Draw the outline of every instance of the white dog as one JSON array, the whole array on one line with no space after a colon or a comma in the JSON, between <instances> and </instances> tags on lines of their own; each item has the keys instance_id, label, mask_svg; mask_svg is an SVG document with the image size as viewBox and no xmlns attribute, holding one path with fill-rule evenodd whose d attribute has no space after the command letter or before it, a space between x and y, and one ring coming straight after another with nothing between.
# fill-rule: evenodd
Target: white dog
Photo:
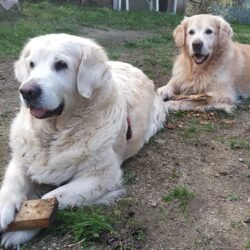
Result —
<instances>
[{"instance_id":1,"label":"white dog","mask_svg":"<svg viewBox=\"0 0 250 250\"><path fill-rule=\"evenodd\" d=\"M49 198L54 197L58 198L60 208L101 203L109 203L123 193L121 164L124 160L138 152L151 136L164 126L166 115L164 104L160 97L155 95L153 82L146 77L142 71L126 63L108 61L104 50L93 41L79 37L63 34L51 34L31 39L24 48L19 59L15 65L16 78L21 82L20 90L21 106L20 110L12 125L10 136L10 144L12 151L12 158L7 168L0 192L0 231L3 231L2 242L3 247L15 246L30 240L39 230L12 232L3 232L13 220L16 212L24 200L35 198Z\"/></svg>"},{"instance_id":2,"label":"white dog","mask_svg":"<svg viewBox=\"0 0 250 250\"><path fill-rule=\"evenodd\" d=\"M170 110L196 110L222 109L229 112L233 110L238 101L238 97L248 96L250 93L250 45L237 43L232 41L233 32L231 26L222 18L218 16L206 15L202 14L186 18L177 27L174 32L174 38L177 47L181 48L181 52L174 65L173 70L172 77L167 85L158 89L157 93L165 99ZM211 97L206 102L184 101L174 101L168 100L172 98L176 95L183 95L202 94L204 93Z\"/></svg>"}]
</instances>

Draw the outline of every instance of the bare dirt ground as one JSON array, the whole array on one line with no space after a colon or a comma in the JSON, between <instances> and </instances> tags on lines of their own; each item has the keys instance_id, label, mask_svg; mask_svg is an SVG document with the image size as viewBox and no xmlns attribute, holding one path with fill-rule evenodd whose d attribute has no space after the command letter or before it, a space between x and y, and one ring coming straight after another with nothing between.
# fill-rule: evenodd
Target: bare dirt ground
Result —
<instances>
[{"instance_id":1,"label":"bare dirt ground","mask_svg":"<svg viewBox=\"0 0 250 250\"><path fill-rule=\"evenodd\" d=\"M117 225L117 235L111 240L104 244L93 244L92 249L165 249L181 250L185 249L224 250L240 250L249 249L250 235L250 151L248 147L250 143L250 114L249 103L238 108L236 114L229 116L221 113L213 112L204 114L191 112L174 114L170 115L168 128L160 132L134 157L126 162L123 166L127 183L127 194L118 202L111 207L116 214L121 214L124 222ZM1 175L10 157L10 152L8 146L8 135L10 123L18 109L19 102L18 95L18 85L13 76L13 61L0 61L0 167ZM80 249L80 245L68 247L72 240L68 235L61 237L53 237L46 235L25 246L23 249ZM178 201L165 202L162 197L177 187L183 187L194 193L194 197L183 208ZM97 39L108 45L106 38L99 33ZM166 83L161 78L155 80L159 86ZM128 35L125 31L126 39L135 39L135 35ZM118 44L123 41L119 35ZM121 55L123 59L127 55Z\"/></svg>"}]
</instances>

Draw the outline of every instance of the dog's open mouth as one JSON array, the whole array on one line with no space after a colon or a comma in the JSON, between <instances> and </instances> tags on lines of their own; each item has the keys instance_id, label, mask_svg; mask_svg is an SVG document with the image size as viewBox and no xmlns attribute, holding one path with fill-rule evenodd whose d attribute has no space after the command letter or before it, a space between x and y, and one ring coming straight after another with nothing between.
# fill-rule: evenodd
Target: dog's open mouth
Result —
<instances>
[{"instance_id":1,"label":"dog's open mouth","mask_svg":"<svg viewBox=\"0 0 250 250\"><path fill-rule=\"evenodd\" d=\"M209 55L204 55L197 53L193 55L192 58L196 64L202 64L208 59Z\"/></svg>"},{"instance_id":2,"label":"dog's open mouth","mask_svg":"<svg viewBox=\"0 0 250 250\"><path fill-rule=\"evenodd\" d=\"M62 114L64 107L64 103L61 103L56 109L52 110L48 110L40 108L32 107L31 105L30 110L30 114L36 118L41 119L42 119L54 116L58 116Z\"/></svg>"}]
</instances>

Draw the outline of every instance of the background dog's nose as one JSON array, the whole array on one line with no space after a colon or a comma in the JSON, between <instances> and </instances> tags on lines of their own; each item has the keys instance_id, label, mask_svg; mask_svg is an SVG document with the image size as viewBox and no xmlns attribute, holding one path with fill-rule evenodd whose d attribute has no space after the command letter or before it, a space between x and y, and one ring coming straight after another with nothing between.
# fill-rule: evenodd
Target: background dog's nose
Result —
<instances>
[{"instance_id":1,"label":"background dog's nose","mask_svg":"<svg viewBox=\"0 0 250 250\"><path fill-rule=\"evenodd\" d=\"M25 100L30 101L35 99L41 95L42 91L38 84L34 83L27 83L23 85L24 86L20 88L20 92L22 96Z\"/></svg>"},{"instance_id":2,"label":"background dog's nose","mask_svg":"<svg viewBox=\"0 0 250 250\"><path fill-rule=\"evenodd\" d=\"M201 52L201 50L203 46L203 42L199 40L195 41L192 43L192 45L194 52Z\"/></svg>"}]
</instances>

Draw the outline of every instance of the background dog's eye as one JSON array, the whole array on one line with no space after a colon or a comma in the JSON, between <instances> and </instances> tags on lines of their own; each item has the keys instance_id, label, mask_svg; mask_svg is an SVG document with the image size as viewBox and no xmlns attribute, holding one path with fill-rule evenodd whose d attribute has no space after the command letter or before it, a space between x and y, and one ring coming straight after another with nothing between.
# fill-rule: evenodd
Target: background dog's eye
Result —
<instances>
[{"instance_id":1,"label":"background dog's eye","mask_svg":"<svg viewBox=\"0 0 250 250\"><path fill-rule=\"evenodd\" d=\"M208 34L212 34L214 32L210 29L206 29L205 33Z\"/></svg>"},{"instance_id":2,"label":"background dog's eye","mask_svg":"<svg viewBox=\"0 0 250 250\"><path fill-rule=\"evenodd\" d=\"M61 60L57 62L56 62L54 66L56 71L58 71L63 70L68 68L68 67L67 63Z\"/></svg>"},{"instance_id":3,"label":"background dog's eye","mask_svg":"<svg viewBox=\"0 0 250 250\"><path fill-rule=\"evenodd\" d=\"M35 65L34 62L31 61L29 64L30 68L34 68Z\"/></svg>"},{"instance_id":4,"label":"background dog's eye","mask_svg":"<svg viewBox=\"0 0 250 250\"><path fill-rule=\"evenodd\" d=\"M190 30L189 33L191 35L192 35L196 32L194 30Z\"/></svg>"}]
</instances>

